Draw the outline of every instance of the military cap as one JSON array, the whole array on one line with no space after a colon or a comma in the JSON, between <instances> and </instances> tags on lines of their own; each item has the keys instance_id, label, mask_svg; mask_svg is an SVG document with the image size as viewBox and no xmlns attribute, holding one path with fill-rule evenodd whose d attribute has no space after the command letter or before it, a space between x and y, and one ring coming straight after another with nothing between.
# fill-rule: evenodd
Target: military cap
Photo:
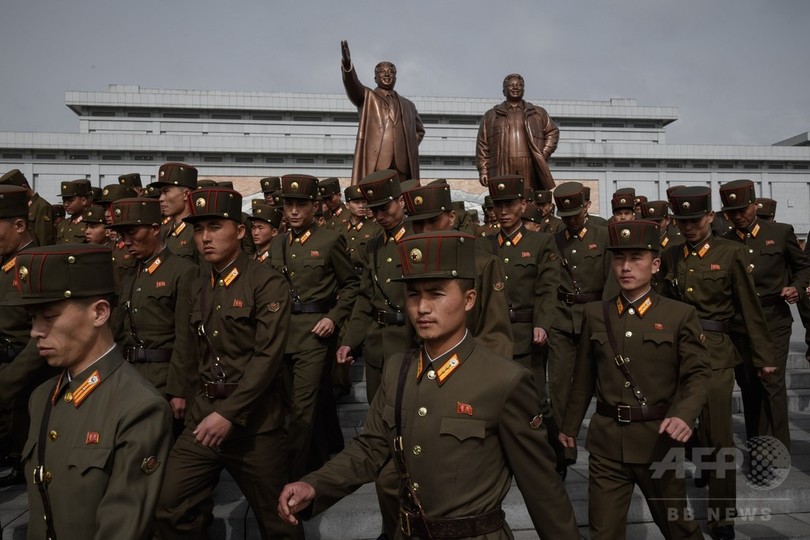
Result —
<instances>
[{"instance_id":1,"label":"military cap","mask_svg":"<svg viewBox=\"0 0 810 540\"><path fill-rule=\"evenodd\" d=\"M92 205L82 213L84 223L97 224L102 224L106 223L105 216L105 210L103 206L97 205Z\"/></svg>"},{"instance_id":2,"label":"military cap","mask_svg":"<svg viewBox=\"0 0 810 540\"><path fill-rule=\"evenodd\" d=\"M547 204L553 202L552 197L552 192L549 190L535 190L533 197L535 204Z\"/></svg>"},{"instance_id":3,"label":"military cap","mask_svg":"<svg viewBox=\"0 0 810 540\"><path fill-rule=\"evenodd\" d=\"M655 201L648 201L641 204L641 215L643 219L650 220L660 220L666 218L669 214L669 206L667 202L668 201L659 200Z\"/></svg>"},{"instance_id":4,"label":"military cap","mask_svg":"<svg viewBox=\"0 0 810 540\"><path fill-rule=\"evenodd\" d=\"M360 200L365 201L362 191L359 185L352 185L345 188L344 193L344 197L346 201L356 200Z\"/></svg>"},{"instance_id":5,"label":"military cap","mask_svg":"<svg viewBox=\"0 0 810 540\"><path fill-rule=\"evenodd\" d=\"M458 231L439 231L406 236L397 244L401 263L402 276L395 281L406 281L420 279L435 279L439 278L454 279L472 279L476 278L475 261L475 237Z\"/></svg>"},{"instance_id":6,"label":"military cap","mask_svg":"<svg viewBox=\"0 0 810 540\"><path fill-rule=\"evenodd\" d=\"M498 176L490 179L488 184L489 194L494 202L501 201L506 201L524 198L524 181L522 177L515 175L507 175L503 176Z\"/></svg>"},{"instance_id":7,"label":"military cap","mask_svg":"<svg viewBox=\"0 0 810 540\"><path fill-rule=\"evenodd\" d=\"M611 250L622 250L626 249L635 250L642 250L659 251L660 231L658 224L652 221L644 220L633 220L631 221L619 221L608 223L609 239L606 249Z\"/></svg>"},{"instance_id":8,"label":"military cap","mask_svg":"<svg viewBox=\"0 0 810 540\"><path fill-rule=\"evenodd\" d=\"M0 218L27 217L29 209L28 200L28 193L27 189L16 185L4 184L0 184Z\"/></svg>"},{"instance_id":9,"label":"military cap","mask_svg":"<svg viewBox=\"0 0 810 540\"><path fill-rule=\"evenodd\" d=\"M566 182L556 187L553 193L557 210L557 215L563 217L577 215L585 206L586 201L585 192L587 188L578 182Z\"/></svg>"},{"instance_id":10,"label":"military cap","mask_svg":"<svg viewBox=\"0 0 810 540\"><path fill-rule=\"evenodd\" d=\"M396 199L402 195L402 188L398 179L396 170L386 169L373 172L362 179L358 184L362 190L368 208L373 208L384 205Z\"/></svg>"},{"instance_id":11,"label":"military cap","mask_svg":"<svg viewBox=\"0 0 810 540\"><path fill-rule=\"evenodd\" d=\"M281 221L283 217L283 213L280 209L260 200L254 200L252 206L252 218L267 222L272 226L276 228L279 228Z\"/></svg>"},{"instance_id":12,"label":"military cap","mask_svg":"<svg viewBox=\"0 0 810 540\"><path fill-rule=\"evenodd\" d=\"M338 194L340 194L341 190L339 180L337 177L329 177L320 181L319 182L319 191L322 197L326 198Z\"/></svg>"},{"instance_id":13,"label":"military cap","mask_svg":"<svg viewBox=\"0 0 810 540\"><path fill-rule=\"evenodd\" d=\"M754 183L751 180L743 179L728 182L720 186L719 191L722 203L722 211L743 209L751 204L755 204L756 199Z\"/></svg>"},{"instance_id":14,"label":"military cap","mask_svg":"<svg viewBox=\"0 0 810 540\"><path fill-rule=\"evenodd\" d=\"M93 244L62 244L40 247L34 247L24 250L17 255L15 268L20 294L6 299L5 305L30 305L50 303L68 299L83 298L115 294L116 289L114 281L112 253L109 248Z\"/></svg>"},{"instance_id":15,"label":"military cap","mask_svg":"<svg viewBox=\"0 0 810 540\"><path fill-rule=\"evenodd\" d=\"M630 197L631 199L636 197L635 190L635 188L631 187L627 187L625 188L621 188L617 189L614 193L614 195L626 195Z\"/></svg>"},{"instance_id":16,"label":"military cap","mask_svg":"<svg viewBox=\"0 0 810 540\"><path fill-rule=\"evenodd\" d=\"M632 196L626 193L623 194L616 192L613 196L611 200L611 205L613 213L621 209L628 209L632 210L634 206L634 200Z\"/></svg>"},{"instance_id":17,"label":"military cap","mask_svg":"<svg viewBox=\"0 0 810 540\"><path fill-rule=\"evenodd\" d=\"M117 200L125 198L132 198L137 197L137 193L134 188L123 184L112 184L110 185L104 186L100 200L96 202L102 205L108 205Z\"/></svg>"},{"instance_id":18,"label":"military cap","mask_svg":"<svg viewBox=\"0 0 810 540\"><path fill-rule=\"evenodd\" d=\"M421 187L420 180L416 179L409 179L404 181L400 182L400 186L401 194L403 194L414 189ZM446 181L442 180L436 180L430 184L436 184L437 182L446 184Z\"/></svg>"},{"instance_id":19,"label":"military cap","mask_svg":"<svg viewBox=\"0 0 810 540\"><path fill-rule=\"evenodd\" d=\"M155 183L158 187L169 186L178 186L188 188L193 190L197 188L197 182L198 172L195 167L183 163L169 162L160 166L157 180Z\"/></svg>"},{"instance_id":20,"label":"military cap","mask_svg":"<svg viewBox=\"0 0 810 540\"><path fill-rule=\"evenodd\" d=\"M309 175L295 174L288 174L281 178L281 190L283 199L293 199L316 200L319 194L318 190L319 182L317 178Z\"/></svg>"},{"instance_id":21,"label":"military cap","mask_svg":"<svg viewBox=\"0 0 810 540\"><path fill-rule=\"evenodd\" d=\"M260 180L261 191L266 194L270 194L281 189L281 178L276 176L272 177L265 177Z\"/></svg>"},{"instance_id":22,"label":"military cap","mask_svg":"<svg viewBox=\"0 0 810 540\"><path fill-rule=\"evenodd\" d=\"M118 180L119 184L125 186L132 188L138 187L138 188L142 187L141 177L139 173L127 173L129 174L119 175Z\"/></svg>"},{"instance_id":23,"label":"military cap","mask_svg":"<svg viewBox=\"0 0 810 540\"><path fill-rule=\"evenodd\" d=\"M430 185L417 188L404 193L405 210L410 221L431 219L453 209L454 205L451 200L450 186L446 185Z\"/></svg>"},{"instance_id":24,"label":"military cap","mask_svg":"<svg viewBox=\"0 0 810 540\"><path fill-rule=\"evenodd\" d=\"M30 186L27 180L23 173L17 169L12 169L3 175L0 179L0 185L10 185L22 187L30 190Z\"/></svg>"},{"instance_id":25,"label":"military cap","mask_svg":"<svg viewBox=\"0 0 810 540\"><path fill-rule=\"evenodd\" d=\"M584 186L584 184L582 190L584 201L587 201L586 202L591 200L591 188L588 186Z\"/></svg>"},{"instance_id":26,"label":"military cap","mask_svg":"<svg viewBox=\"0 0 810 540\"><path fill-rule=\"evenodd\" d=\"M65 208L63 204L54 204L53 206L52 204L53 214L55 218L65 218L66 216L66 212Z\"/></svg>"},{"instance_id":27,"label":"military cap","mask_svg":"<svg viewBox=\"0 0 810 540\"><path fill-rule=\"evenodd\" d=\"M279 208L283 208L283 198L282 193L280 189L274 191L271 196L273 197L274 205L273 203L274 206Z\"/></svg>"},{"instance_id":28,"label":"military cap","mask_svg":"<svg viewBox=\"0 0 810 540\"><path fill-rule=\"evenodd\" d=\"M218 183L215 180L211 179L198 179L197 184L197 189L210 188L214 187L218 187Z\"/></svg>"},{"instance_id":29,"label":"military cap","mask_svg":"<svg viewBox=\"0 0 810 540\"><path fill-rule=\"evenodd\" d=\"M466 212L465 204L464 201L452 201L451 203L452 209L456 210L458 212L462 212L460 213ZM449 192L449 187L448 190Z\"/></svg>"},{"instance_id":30,"label":"military cap","mask_svg":"<svg viewBox=\"0 0 810 540\"><path fill-rule=\"evenodd\" d=\"M92 188L91 186L91 195L92 199L94 202L98 202L101 200L102 194L102 188L93 186Z\"/></svg>"},{"instance_id":31,"label":"military cap","mask_svg":"<svg viewBox=\"0 0 810 540\"><path fill-rule=\"evenodd\" d=\"M777 201L773 199L769 198L757 198L756 201L757 206L756 215L760 217L767 218L771 218L775 217L775 214L777 205Z\"/></svg>"},{"instance_id":32,"label":"military cap","mask_svg":"<svg viewBox=\"0 0 810 540\"><path fill-rule=\"evenodd\" d=\"M669 201L675 218L688 219L698 218L711 212L711 189L703 186L690 186L688 187L682 187L674 191L669 197Z\"/></svg>"},{"instance_id":33,"label":"military cap","mask_svg":"<svg viewBox=\"0 0 810 540\"><path fill-rule=\"evenodd\" d=\"M159 201L153 198L126 198L117 200L112 203L111 210L112 222L110 228L134 226L148 226L161 223L161 211Z\"/></svg>"},{"instance_id":34,"label":"military cap","mask_svg":"<svg viewBox=\"0 0 810 540\"><path fill-rule=\"evenodd\" d=\"M242 197L240 193L231 189L215 187L216 188L206 188L194 190L190 193L191 205L191 214L183 219L184 222L193 223L204 219L213 218L225 218L241 223L241 211Z\"/></svg>"},{"instance_id":35,"label":"military cap","mask_svg":"<svg viewBox=\"0 0 810 540\"><path fill-rule=\"evenodd\" d=\"M77 196L84 197L90 197L92 192L91 189L91 184L89 180L85 179L76 179L78 180L66 181L61 182L61 197L64 198Z\"/></svg>"},{"instance_id":36,"label":"military cap","mask_svg":"<svg viewBox=\"0 0 810 540\"><path fill-rule=\"evenodd\" d=\"M668 200L674 192L686 186L682 185L671 185L666 190L666 194Z\"/></svg>"},{"instance_id":37,"label":"military cap","mask_svg":"<svg viewBox=\"0 0 810 540\"><path fill-rule=\"evenodd\" d=\"M161 191L160 186L156 183L149 183L145 188L145 195L146 197L158 199L161 195Z\"/></svg>"},{"instance_id":38,"label":"military cap","mask_svg":"<svg viewBox=\"0 0 810 540\"><path fill-rule=\"evenodd\" d=\"M482 208L486 209L490 209L494 208L494 203L491 196L487 194L484 198L484 202L482 206Z\"/></svg>"},{"instance_id":39,"label":"military cap","mask_svg":"<svg viewBox=\"0 0 810 540\"><path fill-rule=\"evenodd\" d=\"M233 181L229 180L224 180L222 181L217 181L215 184L216 186L229 189L234 189L234 186Z\"/></svg>"},{"instance_id":40,"label":"military cap","mask_svg":"<svg viewBox=\"0 0 810 540\"><path fill-rule=\"evenodd\" d=\"M638 195L634 197L634 201L635 205L639 205L644 203L645 202L649 199L645 196L641 195Z\"/></svg>"},{"instance_id":41,"label":"military cap","mask_svg":"<svg viewBox=\"0 0 810 540\"><path fill-rule=\"evenodd\" d=\"M521 217L522 220L529 221L536 223L541 223L543 219L542 214L540 210L537 206L533 205L527 205L526 209Z\"/></svg>"}]
</instances>

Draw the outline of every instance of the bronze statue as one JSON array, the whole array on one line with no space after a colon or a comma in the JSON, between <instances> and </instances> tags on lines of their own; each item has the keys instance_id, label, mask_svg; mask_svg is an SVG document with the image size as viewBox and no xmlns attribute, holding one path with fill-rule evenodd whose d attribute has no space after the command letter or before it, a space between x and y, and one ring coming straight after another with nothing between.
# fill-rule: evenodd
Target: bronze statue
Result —
<instances>
[{"instance_id":1,"label":"bronze statue","mask_svg":"<svg viewBox=\"0 0 810 540\"><path fill-rule=\"evenodd\" d=\"M424 135L424 127L414 104L394 91L396 80L396 68L393 63L385 61L378 63L375 69L375 78L376 88L371 89L363 85L359 80L351 60L348 42L344 40L341 44L342 54L342 77L347 96L358 109L360 116L352 172L352 185L358 184L362 178L375 171L385 169L392 169L398 171L400 181L419 178L419 166L418 147Z\"/></svg>"},{"instance_id":2,"label":"bronze statue","mask_svg":"<svg viewBox=\"0 0 810 540\"><path fill-rule=\"evenodd\" d=\"M526 185L534 189L553 189L555 184L546 161L556 149L559 136L559 130L544 108L523 100L524 92L524 78L518 74L510 74L503 80L503 94L507 100L487 111L481 122L477 139L476 160L481 185L486 186L490 177L515 174L522 176Z\"/></svg>"}]
</instances>

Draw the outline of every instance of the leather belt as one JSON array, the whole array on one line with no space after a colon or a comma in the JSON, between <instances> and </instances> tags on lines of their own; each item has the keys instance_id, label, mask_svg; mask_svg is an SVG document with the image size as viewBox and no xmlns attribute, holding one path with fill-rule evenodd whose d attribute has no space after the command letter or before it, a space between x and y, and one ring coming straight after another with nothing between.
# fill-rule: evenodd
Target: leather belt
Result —
<instances>
[{"instance_id":1,"label":"leather belt","mask_svg":"<svg viewBox=\"0 0 810 540\"><path fill-rule=\"evenodd\" d=\"M569 305L580 304L602 300L602 292L590 293L572 293L559 290L557 292L557 299L562 301Z\"/></svg>"},{"instance_id":2,"label":"leather belt","mask_svg":"<svg viewBox=\"0 0 810 540\"><path fill-rule=\"evenodd\" d=\"M401 531L405 537L413 537L443 539L476 537L491 533L503 528L505 516L504 510L498 509L479 515L454 518L428 518L423 521L419 514L401 508L399 514Z\"/></svg>"},{"instance_id":3,"label":"leather belt","mask_svg":"<svg viewBox=\"0 0 810 540\"><path fill-rule=\"evenodd\" d=\"M223 399L228 397L234 393L238 386L238 383L227 383L223 381L214 382L210 381L203 381L203 388L205 396L210 399Z\"/></svg>"},{"instance_id":4,"label":"leather belt","mask_svg":"<svg viewBox=\"0 0 810 540\"><path fill-rule=\"evenodd\" d=\"M376 322L382 326L391 325L401 326L405 324L405 314L401 312L389 312L382 310L378 310L376 316Z\"/></svg>"},{"instance_id":5,"label":"leather belt","mask_svg":"<svg viewBox=\"0 0 810 540\"><path fill-rule=\"evenodd\" d=\"M597 402L596 411L598 414L616 419L620 423L626 423L642 421L657 420L665 418L669 407L668 405L659 405L653 406L649 405L637 406L633 407L625 404L621 404L614 406L609 405L602 402Z\"/></svg>"},{"instance_id":6,"label":"leather belt","mask_svg":"<svg viewBox=\"0 0 810 540\"><path fill-rule=\"evenodd\" d=\"M778 305L785 303L784 299L781 295L777 294L771 294L773 295L768 295L760 297L759 298L760 305L763 307L766 307Z\"/></svg>"},{"instance_id":7,"label":"leather belt","mask_svg":"<svg viewBox=\"0 0 810 540\"><path fill-rule=\"evenodd\" d=\"M509 310L510 322L515 323L533 323L533 310L529 309L519 310Z\"/></svg>"},{"instance_id":8,"label":"leather belt","mask_svg":"<svg viewBox=\"0 0 810 540\"><path fill-rule=\"evenodd\" d=\"M702 330L715 332L728 333L729 331L729 323L722 321L715 321L704 319L700 319L699 321Z\"/></svg>"},{"instance_id":9,"label":"leather belt","mask_svg":"<svg viewBox=\"0 0 810 540\"><path fill-rule=\"evenodd\" d=\"M168 363L171 359L173 351L172 349L148 349L136 347L126 347L124 350L124 358L131 363Z\"/></svg>"},{"instance_id":10,"label":"leather belt","mask_svg":"<svg viewBox=\"0 0 810 540\"><path fill-rule=\"evenodd\" d=\"M331 301L318 301L316 302L309 302L305 303L299 302L294 302L292 305L292 314L324 313L328 313L334 305Z\"/></svg>"}]
</instances>

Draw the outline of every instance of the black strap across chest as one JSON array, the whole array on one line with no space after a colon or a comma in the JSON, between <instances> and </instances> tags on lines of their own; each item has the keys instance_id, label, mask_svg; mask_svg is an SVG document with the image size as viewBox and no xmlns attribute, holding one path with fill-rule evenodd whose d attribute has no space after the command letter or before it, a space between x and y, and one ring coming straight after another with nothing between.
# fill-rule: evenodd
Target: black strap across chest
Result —
<instances>
[{"instance_id":1,"label":"black strap across chest","mask_svg":"<svg viewBox=\"0 0 810 540\"><path fill-rule=\"evenodd\" d=\"M613 330L610 318L610 301L606 300L602 302L604 322L607 335L614 357L614 362L626 380L630 385L635 397L641 405L646 405L646 398L641 390L638 386L628 366L630 359L625 357L620 353Z\"/></svg>"}]
</instances>

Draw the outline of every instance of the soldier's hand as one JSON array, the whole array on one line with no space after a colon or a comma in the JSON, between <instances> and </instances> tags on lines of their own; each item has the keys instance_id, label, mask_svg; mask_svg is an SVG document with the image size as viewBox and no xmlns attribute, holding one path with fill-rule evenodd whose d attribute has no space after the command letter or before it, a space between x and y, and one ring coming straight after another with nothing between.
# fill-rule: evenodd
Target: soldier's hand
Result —
<instances>
[{"instance_id":1,"label":"soldier's hand","mask_svg":"<svg viewBox=\"0 0 810 540\"><path fill-rule=\"evenodd\" d=\"M563 433L559 433L558 438L560 442L564 448L571 449L576 448L576 440L572 437L568 436Z\"/></svg>"},{"instance_id":2,"label":"soldier's hand","mask_svg":"<svg viewBox=\"0 0 810 540\"><path fill-rule=\"evenodd\" d=\"M789 304L795 304L799 299L799 295L798 290L794 287L784 287L780 293L781 297L785 299Z\"/></svg>"},{"instance_id":3,"label":"soldier's hand","mask_svg":"<svg viewBox=\"0 0 810 540\"><path fill-rule=\"evenodd\" d=\"M328 318L324 317L312 328L311 332L315 334L320 337L324 338L330 336L334 332L335 326L334 322Z\"/></svg>"},{"instance_id":4,"label":"soldier's hand","mask_svg":"<svg viewBox=\"0 0 810 540\"><path fill-rule=\"evenodd\" d=\"M169 401L170 406L172 411L173 417L178 420L184 418L185 411L186 407L186 399L178 397L172 397Z\"/></svg>"},{"instance_id":5,"label":"soldier's hand","mask_svg":"<svg viewBox=\"0 0 810 540\"><path fill-rule=\"evenodd\" d=\"M692 429L686 422L679 418L675 417L666 417L661 423L659 427L659 434L667 433L673 440L684 443L689 440L692 434Z\"/></svg>"},{"instance_id":6,"label":"soldier's hand","mask_svg":"<svg viewBox=\"0 0 810 540\"><path fill-rule=\"evenodd\" d=\"M548 337L547 332L543 328L539 327L533 327L533 343L541 345L547 343Z\"/></svg>"},{"instance_id":7,"label":"soldier's hand","mask_svg":"<svg viewBox=\"0 0 810 540\"><path fill-rule=\"evenodd\" d=\"M480 184L485 187L488 186L488 175L486 174L481 174L479 177Z\"/></svg>"},{"instance_id":8,"label":"soldier's hand","mask_svg":"<svg viewBox=\"0 0 810 540\"><path fill-rule=\"evenodd\" d=\"M339 347L336 353L336 359L338 364L346 364L350 365L354 363L354 356L353 358L351 347L344 345Z\"/></svg>"},{"instance_id":9,"label":"soldier's hand","mask_svg":"<svg viewBox=\"0 0 810 540\"><path fill-rule=\"evenodd\" d=\"M293 515L306 508L314 498L316 494L315 489L311 485L304 482L295 482L284 486L280 494L277 508L278 514L283 520L293 525L297 525L299 520Z\"/></svg>"},{"instance_id":10,"label":"soldier's hand","mask_svg":"<svg viewBox=\"0 0 810 540\"><path fill-rule=\"evenodd\" d=\"M198 425L194 432L196 442L204 446L218 448L229 436L232 429L232 422L214 411L204 418Z\"/></svg>"},{"instance_id":11,"label":"soldier's hand","mask_svg":"<svg viewBox=\"0 0 810 540\"><path fill-rule=\"evenodd\" d=\"M757 373L758 377L762 379L767 377L776 373L778 369L777 367L764 367L762 368L758 368Z\"/></svg>"},{"instance_id":12,"label":"soldier's hand","mask_svg":"<svg viewBox=\"0 0 810 540\"><path fill-rule=\"evenodd\" d=\"M342 61L344 69L348 70L351 66L351 60L349 46L347 40L342 40L341 45Z\"/></svg>"}]
</instances>

